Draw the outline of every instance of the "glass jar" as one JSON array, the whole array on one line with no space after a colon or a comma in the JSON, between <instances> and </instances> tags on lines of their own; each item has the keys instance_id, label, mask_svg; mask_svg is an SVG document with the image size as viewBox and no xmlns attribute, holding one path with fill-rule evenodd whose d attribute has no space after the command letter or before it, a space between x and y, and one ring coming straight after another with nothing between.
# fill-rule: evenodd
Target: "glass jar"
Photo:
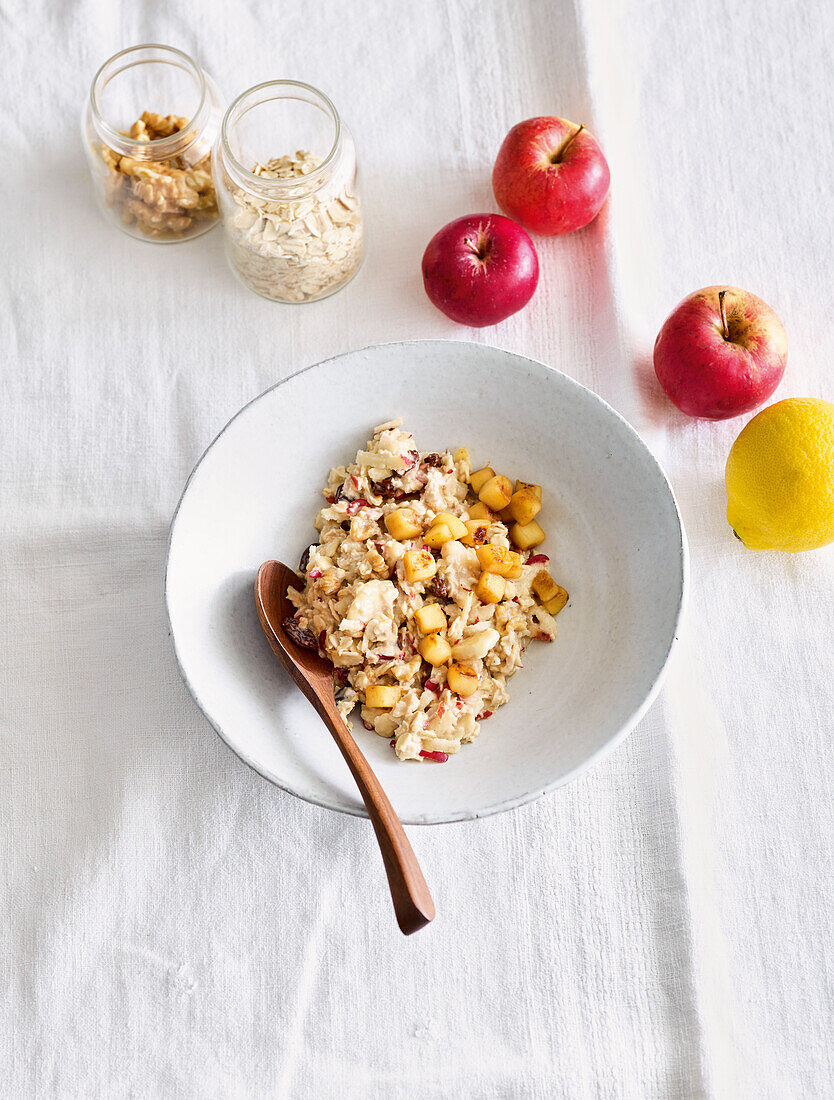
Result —
<instances>
[{"instance_id":1,"label":"glass jar","mask_svg":"<svg viewBox=\"0 0 834 1100\"><path fill-rule=\"evenodd\" d=\"M282 79L261 84L243 93L227 108L214 156L214 172L225 235L227 256L233 271L246 286L272 301L298 303L319 300L344 287L358 271L363 257L363 223L356 183L356 156L353 138L328 97L308 84Z\"/></svg>"},{"instance_id":2,"label":"glass jar","mask_svg":"<svg viewBox=\"0 0 834 1100\"><path fill-rule=\"evenodd\" d=\"M82 116L82 132L96 196L103 213L126 233L140 239L168 243L189 239L210 230L220 217L211 171L210 153L219 131L223 107L217 87L208 75L185 53L164 45L144 44L121 51L106 61L95 76Z\"/></svg>"}]
</instances>

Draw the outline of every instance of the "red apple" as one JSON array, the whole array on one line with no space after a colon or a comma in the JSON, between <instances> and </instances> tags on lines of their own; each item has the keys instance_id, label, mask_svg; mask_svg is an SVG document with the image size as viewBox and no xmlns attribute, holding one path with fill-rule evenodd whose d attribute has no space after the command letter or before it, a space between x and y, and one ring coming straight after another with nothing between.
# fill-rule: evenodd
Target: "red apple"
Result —
<instances>
[{"instance_id":1,"label":"red apple","mask_svg":"<svg viewBox=\"0 0 834 1100\"><path fill-rule=\"evenodd\" d=\"M711 419L731 418L755 409L772 395L782 378L787 363L787 338L781 322L773 310L754 294L733 286L712 286L693 293L681 302L663 324L655 343L653 361L658 380L674 404L687 415Z\"/></svg>"},{"instance_id":2,"label":"red apple","mask_svg":"<svg viewBox=\"0 0 834 1100\"><path fill-rule=\"evenodd\" d=\"M537 254L529 236L519 225L507 218L497 214L476 214L459 218L443 227L429 242L422 259L422 271L426 293L434 305L454 321L476 327L496 324L524 307L537 287L539 268Z\"/></svg>"},{"instance_id":3,"label":"red apple","mask_svg":"<svg viewBox=\"0 0 834 1100\"><path fill-rule=\"evenodd\" d=\"M596 217L609 191L610 177L609 167L598 141L582 126L558 117L537 117L521 122L512 128L503 141L494 166L492 180L495 197L502 210L530 231L549 236L567 233L586 225Z\"/></svg>"}]
</instances>

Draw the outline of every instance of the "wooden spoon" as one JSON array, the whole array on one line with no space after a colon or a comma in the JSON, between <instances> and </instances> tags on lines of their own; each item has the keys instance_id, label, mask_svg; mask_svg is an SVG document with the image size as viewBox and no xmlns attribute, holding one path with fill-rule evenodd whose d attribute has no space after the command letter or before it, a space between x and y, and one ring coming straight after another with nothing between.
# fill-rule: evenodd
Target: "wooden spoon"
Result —
<instances>
[{"instance_id":1,"label":"wooden spoon","mask_svg":"<svg viewBox=\"0 0 834 1100\"><path fill-rule=\"evenodd\" d=\"M385 867L398 924L404 934L408 935L427 925L435 916L435 906L403 827L377 778L338 711L334 697L333 665L319 654L296 643L288 634L283 624L295 611L286 594L288 587L299 588L299 576L280 561L267 561L260 567L255 587L256 601L259 619L273 651L316 710L338 745L359 789L375 831Z\"/></svg>"}]
</instances>

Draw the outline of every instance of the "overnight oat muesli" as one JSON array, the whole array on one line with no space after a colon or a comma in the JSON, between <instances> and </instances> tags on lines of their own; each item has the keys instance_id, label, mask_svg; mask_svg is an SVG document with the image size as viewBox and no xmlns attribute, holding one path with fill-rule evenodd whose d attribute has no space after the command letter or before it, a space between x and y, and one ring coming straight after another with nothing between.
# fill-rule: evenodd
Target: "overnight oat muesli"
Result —
<instances>
[{"instance_id":1,"label":"overnight oat muesli","mask_svg":"<svg viewBox=\"0 0 834 1100\"><path fill-rule=\"evenodd\" d=\"M338 708L345 718L359 705L364 726L389 740L399 759L443 761L478 736L480 723L508 700L507 681L522 665L523 652L531 639L552 642L558 634L554 618L568 601L568 594L548 573L548 556L535 551L546 537L536 518L541 508L542 486L510 480L487 467L472 472L468 451L419 453L398 418L375 428L373 438L350 466L332 468L315 524L320 540L305 551L300 564L305 587L287 593L297 612L283 624L296 643L319 651L334 664Z\"/></svg>"}]
</instances>

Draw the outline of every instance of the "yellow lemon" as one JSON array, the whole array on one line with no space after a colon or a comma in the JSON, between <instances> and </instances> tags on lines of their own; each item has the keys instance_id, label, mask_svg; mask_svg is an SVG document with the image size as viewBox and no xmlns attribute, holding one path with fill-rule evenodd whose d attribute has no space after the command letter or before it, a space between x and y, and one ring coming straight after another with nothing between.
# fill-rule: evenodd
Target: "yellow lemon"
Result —
<instances>
[{"instance_id":1,"label":"yellow lemon","mask_svg":"<svg viewBox=\"0 0 834 1100\"><path fill-rule=\"evenodd\" d=\"M805 551L815 549L834 541L834 404L820 399L789 398L765 408L746 425L732 446L725 469L725 483L728 499L727 520L746 547L757 550Z\"/></svg>"}]
</instances>

